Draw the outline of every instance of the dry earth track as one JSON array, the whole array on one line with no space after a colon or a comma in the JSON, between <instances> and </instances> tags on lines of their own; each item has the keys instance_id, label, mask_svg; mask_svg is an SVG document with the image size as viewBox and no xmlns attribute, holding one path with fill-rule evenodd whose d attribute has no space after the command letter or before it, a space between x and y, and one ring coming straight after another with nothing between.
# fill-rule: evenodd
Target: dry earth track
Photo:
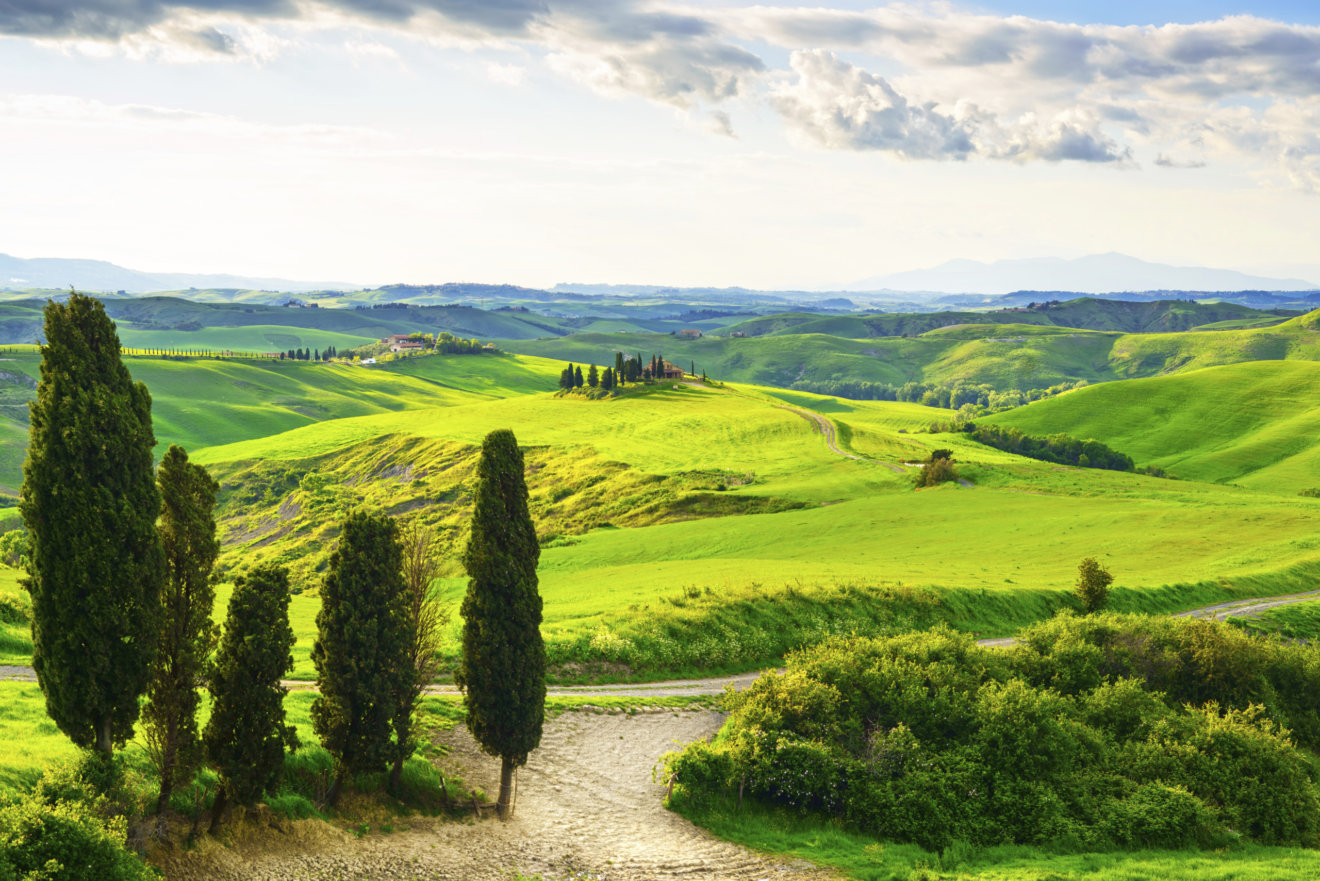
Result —
<instances>
[{"instance_id":1,"label":"dry earth track","mask_svg":"<svg viewBox=\"0 0 1320 881\"><path fill-rule=\"evenodd\" d=\"M716 732L723 717L711 711L653 711L635 715L598 715L581 712L564 713L547 723L542 743L519 774L517 812L509 823L407 818L407 829L358 837L309 822L234 840L228 847L209 841L196 851L172 853L158 860L170 881L235 881L253 879L301 881L358 881L362 879L449 881L509 881L518 873L550 879L600 879L606 881L740 881L747 879L823 881L837 876L807 862L768 857L717 839L662 807L663 787L651 781L651 769L663 753ZM440 738L451 748L446 763L468 783L492 792L497 788L498 761L482 754L461 725Z\"/></svg>"}]
</instances>

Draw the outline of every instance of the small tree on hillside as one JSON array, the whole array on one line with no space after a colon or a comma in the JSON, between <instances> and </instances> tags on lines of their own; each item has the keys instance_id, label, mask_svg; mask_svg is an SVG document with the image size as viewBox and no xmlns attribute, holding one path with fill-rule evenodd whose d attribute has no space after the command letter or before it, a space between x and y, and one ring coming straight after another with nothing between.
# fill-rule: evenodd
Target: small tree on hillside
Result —
<instances>
[{"instance_id":1,"label":"small tree on hillside","mask_svg":"<svg viewBox=\"0 0 1320 881\"><path fill-rule=\"evenodd\" d=\"M215 591L210 577L220 548L216 535L214 508L218 485L203 467L189 462L184 449L171 445L159 467L158 478L163 504L159 530L165 552L168 574L162 598L164 614L154 672L143 714L147 729L147 740L155 754L161 777L157 812L167 809L175 777L188 777L202 759L196 715L199 704L198 688L217 638L212 618Z\"/></svg>"},{"instance_id":2,"label":"small tree on hillside","mask_svg":"<svg viewBox=\"0 0 1320 881\"><path fill-rule=\"evenodd\" d=\"M336 762L336 777L327 796L327 804L335 804L347 776L384 770L393 757L391 739L399 695L405 692L415 675L408 652L412 641L397 524L387 515L358 511L343 519L338 546L331 556L321 592L322 606L317 616L318 636L312 651L319 693L312 706L313 728Z\"/></svg>"},{"instance_id":3,"label":"small tree on hillside","mask_svg":"<svg viewBox=\"0 0 1320 881\"><path fill-rule=\"evenodd\" d=\"M245 806L253 805L277 784L282 770L285 751L299 747L295 729L285 724L284 699L287 691L280 682L293 666L292 650L295 640L288 618L290 595L288 573L284 567L267 563L236 579L210 685L212 700L211 715L202 738L207 756L222 777L212 813L211 830L217 829L229 800Z\"/></svg>"},{"instance_id":4,"label":"small tree on hillside","mask_svg":"<svg viewBox=\"0 0 1320 881\"><path fill-rule=\"evenodd\" d=\"M406 649L408 664L414 675L399 679L401 691L397 698L393 723L395 739L390 789L397 794L404 762L416 749L415 715L425 688L434 678L439 669L441 644L450 619L450 610L432 588L440 570L439 542L434 529L415 520L403 528L401 534L402 568L407 606L409 644Z\"/></svg>"},{"instance_id":5,"label":"small tree on hillside","mask_svg":"<svg viewBox=\"0 0 1320 881\"><path fill-rule=\"evenodd\" d=\"M916 488L931 487L936 486L942 483L955 481L960 478L952 459L946 457L934 458L929 462L923 465L915 480Z\"/></svg>"},{"instance_id":6,"label":"small tree on hillside","mask_svg":"<svg viewBox=\"0 0 1320 881\"><path fill-rule=\"evenodd\" d=\"M464 691L470 731L487 753L501 757L501 774L497 809L502 820L512 813L512 775L541 740L545 697L545 651L539 627L543 615L536 571L540 549L529 511L523 456L512 431L498 430L486 435L481 452L471 534L463 559L470 581L461 609L463 619L462 656L455 680Z\"/></svg>"},{"instance_id":7,"label":"small tree on hillside","mask_svg":"<svg viewBox=\"0 0 1320 881\"><path fill-rule=\"evenodd\" d=\"M77 746L94 747L105 756L131 736L151 674L161 620L160 593L166 566L155 522L160 512L160 495L154 474L151 399L145 385L134 382L122 361L117 331L98 300L73 292L66 302L46 305L40 381L30 411L30 433L19 509L29 533L29 578L26 585L32 596L33 665L51 719Z\"/></svg>"},{"instance_id":8,"label":"small tree on hillside","mask_svg":"<svg viewBox=\"0 0 1320 881\"><path fill-rule=\"evenodd\" d=\"M1091 556L1082 560L1079 566L1078 577L1074 592L1088 613L1097 611L1105 607L1108 601L1109 587L1113 580L1113 576Z\"/></svg>"},{"instance_id":9,"label":"small tree on hillside","mask_svg":"<svg viewBox=\"0 0 1320 881\"><path fill-rule=\"evenodd\" d=\"M594 363L589 366L589 370L586 379L587 385L592 388L596 388L599 383L599 376L596 365Z\"/></svg>"},{"instance_id":10,"label":"small tree on hillside","mask_svg":"<svg viewBox=\"0 0 1320 881\"><path fill-rule=\"evenodd\" d=\"M582 388L584 384L584 378L580 365L575 369L574 378L574 388Z\"/></svg>"}]
</instances>

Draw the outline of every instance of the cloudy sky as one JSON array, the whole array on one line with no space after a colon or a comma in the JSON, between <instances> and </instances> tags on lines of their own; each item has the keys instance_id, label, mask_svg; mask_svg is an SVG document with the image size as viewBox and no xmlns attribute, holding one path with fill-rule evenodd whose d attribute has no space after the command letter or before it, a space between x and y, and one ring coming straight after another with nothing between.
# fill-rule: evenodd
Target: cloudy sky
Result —
<instances>
[{"instance_id":1,"label":"cloudy sky","mask_svg":"<svg viewBox=\"0 0 1320 881\"><path fill-rule=\"evenodd\" d=\"M1311 0L1255 2L1053 2L764 4L607 0L0 0L0 251L19 256L93 257L155 271L215 271L354 281L624 282L772 287L826 285L963 258L987 260L1119 251L1149 260L1317 277L1320 258L1320 5Z\"/></svg>"}]
</instances>

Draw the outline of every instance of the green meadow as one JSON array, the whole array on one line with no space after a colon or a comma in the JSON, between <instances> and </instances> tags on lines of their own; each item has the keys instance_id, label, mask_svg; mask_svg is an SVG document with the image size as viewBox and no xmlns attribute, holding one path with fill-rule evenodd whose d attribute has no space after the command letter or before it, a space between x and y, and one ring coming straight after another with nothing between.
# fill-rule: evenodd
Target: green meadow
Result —
<instances>
[{"instance_id":1,"label":"green meadow","mask_svg":"<svg viewBox=\"0 0 1320 881\"><path fill-rule=\"evenodd\" d=\"M380 341L378 337L343 333L334 331L278 325L253 325L238 327L208 327L193 331L145 329L127 325L119 328L120 341L127 348L187 351L200 350L226 350L261 353L266 352L278 352L301 348L323 351L330 345L342 350Z\"/></svg>"},{"instance_id":2,"label":"green meadow","mask_svg":"<svg viewBox=\"0 0 1320 881\"><path fill-rule=\"evenodd\" d=\"M1320 413L1314 405L1316 387L1320 387L1320 363L1305 361L1260 361L1181 372L1172 375L1092 386L1005 413L988 420L1036 435L1064 433L1081 438L1095 439L1131 455L1141 465L1156 465L1185 480L1233 484L1294 495L1320 484Z\"/></svg>"}]
</instances>

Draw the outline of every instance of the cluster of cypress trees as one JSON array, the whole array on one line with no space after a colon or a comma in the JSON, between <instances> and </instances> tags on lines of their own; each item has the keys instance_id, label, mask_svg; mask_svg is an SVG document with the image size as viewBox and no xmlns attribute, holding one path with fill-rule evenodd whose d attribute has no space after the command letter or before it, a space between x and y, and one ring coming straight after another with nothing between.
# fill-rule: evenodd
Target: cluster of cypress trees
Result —
<instances>
[{"instance_id":1,"label":"cluster of cypress trees","mask_svg":"<svg viewBox=\"0 0 1320 881\"><path fill-rule=\"evenodd\" d=\"M33 664L51 719L76 745L93 748L107 759L132 736L144 692L147 739L162 775L157 807L166 809L174 783L208 760L222 773L221 809L226 795L247 804L267 787L271 764L259 760L262 750L292 740L284 723L282 676L292 667L287 576L282 570L258 570L238 582L215 664L209 661L214 646L212 569L218 552L213 511L217 484L179 448L172 445L155 472L149 391L124 368L117 333L99 301L74 292L66 302L47 305L41 376L32 415L20 510L29 532L28 588L33 600ZM214 706L206 732L197 731L198 686L208 679Z\"/></svg>"},{"instance_id":2,"label":"cluster of cypress trees","mask_svg":"<svg viewBox=\"0 0 1320 881\"><path fill-rule=\"evenodd\" d=\"M663 371L665 362L662 355L653 354L648 362L643 362L640 352L634 357L625 358L623 352L616 352L614 365L599 373L595 365L591 364L585 378L580 366L575 367L570 361L561 373L558 385L561 389L570 390L587 386L593 388L599 387L605 390L612 390L628 383L635 383L659 377ZM691 366L691 372L695 377L695 362Z\"/></svg>"},{"instance_id":3,"label":"cluster of cypress trees","mask_svg":"<svg viewBox=\"0 0 1320 881\"><path fill-rule=\"evenodd\" d=\"M338 356L337 349L333 346L328 346L324 352L318 350L297 348L288 350L280 353L280 360L301 360L328 361Z\"/></svg>"},{"instance_id":4,"label":"cluster of cypress trees","mask_svg":"<svg viewBox=\"0 0 1320 881\"><path fill-rule=\"evenodd\" d=\"M75 743L108 758L132 736L142 695L148 743L161 773L158 810L166 811L174 785L207 762L221 774L212 829L230 802L251 806L278 783L285 752L298 746L295 730L285 722L283 678L293 666L289 573L279 564L258 565L236 580L222 637L211 622L214 565L219 552L214 515L217 483L179 447L172 445L155 471L149 392L124 368L116 330L99 301L74 292L66 302L47 305L41 377L31 412L31 430L20 509L30 535L28 588L33 598L33 664L51 719ZM314 729L335 760L336 774L327 799L333 804L348 776L393 766L390 783L397 787L403 762L415 747L413 719L423 688L435 672L436 648L445 620L429 589L436 573L434 534L415 524L404 532L384 513L352 512L346 518L324 582L314 655L320 693L313 707ZM464 607L464 660L459 679L466 687L470 726L485 749L503 758L506 778L539 742L545 690L536 566L539 550L528 510L522 455L510 431L490 434L483 445L472 534L464 559L471 577ZM198 688L205 681L212 696L211 716L203 732L197 728ZM503 786L499 813L507 818L511 805Z\"/></svg>"}]
</instances>

